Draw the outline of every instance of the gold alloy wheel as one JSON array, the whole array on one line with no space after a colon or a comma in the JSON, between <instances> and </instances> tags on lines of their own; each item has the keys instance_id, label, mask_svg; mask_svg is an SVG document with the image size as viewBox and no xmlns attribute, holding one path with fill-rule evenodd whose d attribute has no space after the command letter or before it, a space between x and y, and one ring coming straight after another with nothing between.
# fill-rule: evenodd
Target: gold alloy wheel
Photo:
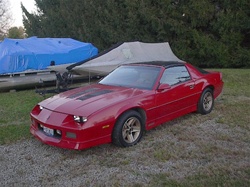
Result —
<instances>
[{"instance_id":1,"label":"gold alloy wheel","mask_svg":"<svg viewBox=\"0 0 250 187\"><path fill-rule=\"evenodd\" d=\"M141 131L141 124L139 120L135 117L131 117L127 119L124 124L122 130L122 135L125 142L129 143L133 143L137 140L140 135Z\"/></svg>"},{"instance_id":2,"label":"gold alloy wheel","mask_svg":"<svg viewBox=\"0 0 250 187\"><path fill-rule=\"evenodd\" d=\"M213 104L213 97L211 92L206 92L208 93L205 93L203 100L203 106L204 110L209 111L211 108Z\"/></svg>"}]
</instances>

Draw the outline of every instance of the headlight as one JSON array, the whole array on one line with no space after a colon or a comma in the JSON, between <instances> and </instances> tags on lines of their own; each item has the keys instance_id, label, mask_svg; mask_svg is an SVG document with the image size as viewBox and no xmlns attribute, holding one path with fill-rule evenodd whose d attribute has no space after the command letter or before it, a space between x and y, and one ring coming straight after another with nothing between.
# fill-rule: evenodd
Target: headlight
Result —
<instances>
[{"instance_id":1,"label":"headlight","mask_svg":"<svg viewBox=\"0 0 250 187\"><path fill-rule=\"evenodd\" d=\"M62 135L62 134L61 130L56 130L56 132L58 135Z\"/></svg>"},{"instance_id":2,"label":"headlight","mask_svg":"<svg viewBox=\"0 0 250 187\"><path fill-rule=\"evenodd\" d=\"M43 110L43 107L39 105L39 109L42 110Z\"/></svg>"},{"instance_id":3,"label":"headlight","mask_svg":"<svg viewBox=\"0 0 250 187\"><path fill-rule=\"evenodd\" d=\"M87 122L87 118L86 117L78 116L74 116L74 121L79 122L77 123L82 123Z\"/></svg>"}]
</instances>

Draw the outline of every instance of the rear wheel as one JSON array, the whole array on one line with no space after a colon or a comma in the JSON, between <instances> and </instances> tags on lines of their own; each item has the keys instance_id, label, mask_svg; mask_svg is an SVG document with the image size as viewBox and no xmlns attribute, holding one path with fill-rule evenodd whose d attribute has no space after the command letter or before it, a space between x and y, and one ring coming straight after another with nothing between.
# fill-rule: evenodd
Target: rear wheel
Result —
<instances>
[{"instance_id":1,"label":"rear wheel","mask_svg":"<svg viewBox=\"0 0 250 187\"><path fill-rule=\"evenodd\" d=\"M211 88L206 88L203 92L200 98L198 105L198 112L202 114L207 114L211 112L213 108L214 104L214 101L213 92Z\"/></svg>"},{"instance_id":2,"label":"rear wheel","mask_svg":"<svg viewBox=\"0 0 250 187\"><path fill-rule=\"evenodd\" d=\"M141 117L139 113L135 111L129 111L127 112L126 112L120 116L115 125L112 135L112 141L115 145L123 147L133 146L139 142L143 134L144 129Z\"/></svg>"}]
</instances>

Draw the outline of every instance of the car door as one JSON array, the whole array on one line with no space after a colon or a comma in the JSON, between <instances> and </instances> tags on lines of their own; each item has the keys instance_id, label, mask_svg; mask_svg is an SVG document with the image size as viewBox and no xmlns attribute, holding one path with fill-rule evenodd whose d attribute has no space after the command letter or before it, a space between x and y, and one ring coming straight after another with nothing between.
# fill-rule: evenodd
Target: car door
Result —
<instances>
[{"instance_id":1,"label":"car door","mask_svg":"<svg viewBox=\"0 0 250 187\"><path fill-rule=\"evenodd\" d=\"M185 65L177 66L167 68L164 72L160 81L160 84L170 84L170 89L160 90L156 91L155 103L156 105L156 115L158 119L162 122L166 121L185 114L192 110L192 108L197 104L196 97L197 91L195 87L195 83L192 79Z\"/></svg>"}]
</instances>

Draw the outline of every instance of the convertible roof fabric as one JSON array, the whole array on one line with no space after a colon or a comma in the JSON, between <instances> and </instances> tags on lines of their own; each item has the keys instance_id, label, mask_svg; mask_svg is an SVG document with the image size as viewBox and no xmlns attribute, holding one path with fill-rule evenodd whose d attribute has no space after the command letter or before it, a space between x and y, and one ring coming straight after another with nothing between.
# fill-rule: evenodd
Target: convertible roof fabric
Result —
<instances>
[{"instance_id":1,"label":"convertible roof fabric","mask_svg":"<svg viewBox=\"0 0 250 187\"><path fill-rule=\"evenodd\" d=\"M119 44L96 56L91 59L74 64L72 64L66 68L76 74L84 75L106 75L120 65L123 64L154 61L173 61L184 62L176 57L172 51L170 47L168 42L160 43L143 43L138 41L136 42L127 42Z\"/></svg>"},{"instance_id":2,"label":"convertible roof fabric","mask_svg":"<svg viewBox=\"0 0 250 187\"><path fill-rule=\"evenodd\" d=\"M10 74L18 72L22 72L28 70L42 70L46 68L51 65L51 61L54 61L56 66L63 64L74 63L88 59L94 56L98 53L98 49L91 44L82 42L69 38L42 38L32 37L25 39L11 39L5 38L0 44L0 74Z\"/></svg>"}]
</instances>

